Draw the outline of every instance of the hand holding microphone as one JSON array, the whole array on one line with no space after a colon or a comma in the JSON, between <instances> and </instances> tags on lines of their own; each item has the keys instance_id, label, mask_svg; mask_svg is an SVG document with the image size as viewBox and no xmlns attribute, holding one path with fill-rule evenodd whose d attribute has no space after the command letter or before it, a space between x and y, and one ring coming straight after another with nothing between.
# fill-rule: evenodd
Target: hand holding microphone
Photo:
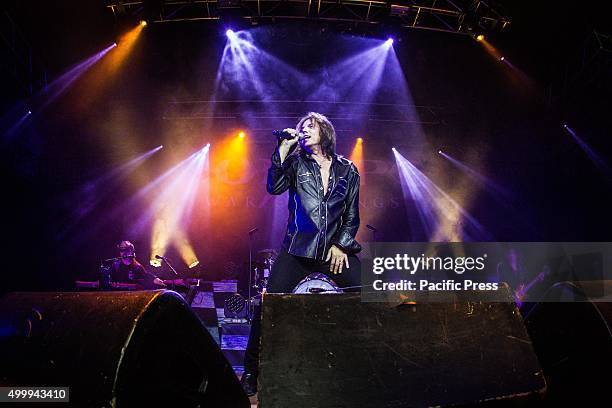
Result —
<instances>
[{"instance_id":1,"label":"hand holding microphone","mask_svg":"<svg viewBox=\"0 0 612 408\"><path fill-rule=\"evenodd\" d=\"M281 131L275 131L272 133L281 140L279 146L279 151L281 159L281 162L283 162L289 153L299 141L300 137L305 136L293 128L286 128Z\"/></svg>"},{"instance_id":2,"label":"hand holding microphone","mask_svg":"<svg viewBox=\"0 0 612 408\"><path fill-rule=\"evenodd\" d=\"M286 128L281 131L276 130L272 132L281 142L281 146L285 145L290 147L297 143L302 136L304 135L293 128Z\"/></svg>"}]
</instances>

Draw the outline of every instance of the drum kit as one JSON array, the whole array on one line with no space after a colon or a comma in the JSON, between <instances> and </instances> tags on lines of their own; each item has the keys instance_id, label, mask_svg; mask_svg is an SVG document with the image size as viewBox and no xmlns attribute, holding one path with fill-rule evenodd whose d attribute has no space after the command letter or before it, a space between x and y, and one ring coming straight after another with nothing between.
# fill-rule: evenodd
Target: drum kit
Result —
<instances>
[{"instance_id":1,"label":"drum kit","mask_svg":"<svg viewBox=\"0 0 612 408\"><path fill-rule=\"evenodd\" d=\"M254 277L253 284L253 289L255 289L260 296L262 294L267 286L272 266L278 255L277 251L273 249L263 249L257 252L256 258L253 264L253 270L252 272Z\"/></svg>"},{"instance_id":2,"label":"drum kit","mask_svg":"<svg viewBox=\"0 0 612 408\"><path fill-rule=\"evenodd\" d=\"M263 294L266 290L273 264L278 256L278 252L273 249L263 249L257 252L255 260L252 263L252 288L256 291L254 295L249 298L244 298L241 294L236 294L226 300L224 307L226 317L235 318L245 318L250 319L253 315L253 307L259 303ZM291 293L298 294L325 294L342 293L343 291L333 280L326 275L321 273L314 273L307 276L299 282Z\"/></svg>"},{"instance_id":3,"label":"drum kit","mask_svg":"<svg viewBox=\"0 0 612 408\"><path fill-rule=\"evenodd\" d=\"M253 288L257 290L257 296L263 294L267 286L272 267L278 255L277 251L273 249L263 249L258 252L255 262L253 264L254 283ZM307 276L302 280L298 284L291 293L300 294L335 293L341 293L342 291L331 278L324 274L320 273L314 273Z\"/></svg>"}]
</instances>

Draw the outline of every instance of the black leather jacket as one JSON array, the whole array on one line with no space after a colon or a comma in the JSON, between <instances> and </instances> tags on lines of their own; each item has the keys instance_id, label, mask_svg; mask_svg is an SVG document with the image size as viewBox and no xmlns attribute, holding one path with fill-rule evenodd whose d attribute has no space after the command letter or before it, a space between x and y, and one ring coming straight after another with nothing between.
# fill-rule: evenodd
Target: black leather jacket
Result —
<instances>
[{"instance_id":1,"label":"black leather jacket","mask_svg":"<svg viewBox=\"0 0 612 408\"><path fill-rule=\"evenodd\" d=\"M330 169L330 177L327 194L324 195L319 164L305 152L289 155L281 165L278 147L272 156L272 164L268 171L267 190L270 194L279 195L289 189L289 198L288 202L289 214L286 234L283 243L283 249L296 256L324 260L331 245L334 244L349 254L354 254L360 251L361 247L355 239L359 226L359 185L360 177L356 167L352 162L339 155L334 155Z\"/></svg>"}]
</instances>

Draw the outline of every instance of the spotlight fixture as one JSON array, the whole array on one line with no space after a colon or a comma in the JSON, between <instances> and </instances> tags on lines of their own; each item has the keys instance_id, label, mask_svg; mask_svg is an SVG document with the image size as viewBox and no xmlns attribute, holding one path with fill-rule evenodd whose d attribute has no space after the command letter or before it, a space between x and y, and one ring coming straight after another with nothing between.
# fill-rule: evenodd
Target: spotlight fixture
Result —
<instances>
[{"instance_id":1,"label":"spotlight fixture","mask_svg":"<svg viewBox=\"0 0 612 408\"><path fill-rule=\"evenodd\" d=\"M501 58L500 56L500 61L504 61L505 59L506 58L502 56Z\"/></svg>"},{"instance_id":2,"label":"spotlight fixture","mask_svg":"<svg viewBox=\"0 0 612 408\"><path fill-rule=\"evenodd\" d=\"M476 40L479 41L483 41L485 38L485 36L481 34L480 34L476 36Z\"/></svg>"},{"instance_id":3,"label":"spotlight fixture","mask_svg":"<svg viewBox=\"0 0 612 408\"><path fill-rule=\"evenodd\" d=\"M386 40L385 44L387 44L389 46L393 45L394 39L390 37Z\"/></svg>"},{"instance_id":4,"label":"spotlight fixture","mask_svg":"<svg viewBox=\"0 0 612 408\"><path fill-rule=\"evenodd\" d=\"M228 29L226 32L226 36L231 38L235 33L232 29Z\"/></svg>"},{"instance_id":5,"label":"spotlight fixture","mask_svg":"<svg viewBox=\"0 0 612 408\"><path fill-rule=\"evenodd\" d=\"M357 140L357 142L362 143L363 142L363 138L362 137L358 137Z\"/></svg>"},{"instance_id":6,"label":"spotlight fixture","mask_svg":"<svg viewBox=\"0 0 612 408\"><path fill-rule=\"evenodd\" d=\"M27 114L30 115L32 114L31 110L28 110Z\"/></svg>"},{"instance_id":7,"label":"spotlight fixture","mask_svg":"<svg viewBox=\"0 0 612 408\"><path fill-rule=\"evenodd\" d=\"M438 154L442 154L442 151L440 150L438 150Z\"/></svg>"},{"instance_id":8,"label":"spotlight fixture","mask_svg":"<svg viewBox=\"0 0 612 408\"><path fill-rule=\"evenodd\" d=\"M144 27L148 25L146 24L148 24L146 20L141 20L140 23L141 26Z\"/></svg>"},{"instance_id":9,"label":"spotlight fixture","mask_svg":"<svg viewBox=\"0 0 612 408\"><path fill-rule=\"evenodd\" d=\"M113 47L117 47L117 43L115 41L112 45Z\"/></svg>"},{"instance_id":10,"label":"spotlight fixture","mask_svg":"<svg viewBox=\"0 0 612 408\"><path fill-rule=\"evenodd\" d=\"M396 151L396 148L394 147L391 148L393 149L391 150Z\"/></svg>"},{"instance_id":11,"label":"spotlight fixture","mask_svg":"<svg viewBox=\"0 0 612 408\"><path fill-rule=\"evenodd\" d=\"M191 269L198 265L199 263L199 261L197 260L193 262L187 267L190 269Z\"/></svg>"},{"instance_id":12,"label":"spotlight fixture","mask_svg":"<svg viewBox=\"0 0 612 408\"><path fill-rule=\"evenodd\" d=\"M563 124L563 126L562 124L563 128L567 128L568 127L567 124Z\"/></svg>"},{"instance_id":13,"label":"spotlight fixture","mask_svg":"<svg viewBox=\"0 0 612 408\"><path fill-rule=\"evenodd\" d=\"M239 132L238 136L240 137L238 138L244 139L246 135L245 132L241 131L242 132Z\"/></svg>"},{"instance_id":14,"label":"spotlight fixture","mask_svg":"<svg viewBox=\"0 0 612 408\"><path fill-rule=\"evenodd\" d=\"M224 316L227 318L246 318L248 311L248 301L243 297L239 294L235 294L225 300L224 305Z\"/></svg>"}]
</instances>

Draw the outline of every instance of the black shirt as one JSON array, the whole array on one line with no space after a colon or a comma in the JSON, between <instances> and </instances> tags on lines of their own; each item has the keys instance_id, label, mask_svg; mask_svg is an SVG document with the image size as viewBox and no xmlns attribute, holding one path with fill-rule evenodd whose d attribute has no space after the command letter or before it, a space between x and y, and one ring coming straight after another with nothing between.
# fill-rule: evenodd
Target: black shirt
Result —
<instances>
[{"instance_id":1,"label":"black shirt","mask_svg":"<svg viewBox=\"0 0 612 408\"><path fill-rule=\"evenodd\" d=\"M134 259L129 265L126 265L122 262L118 260L113 263L110 272L110 278L111 282L116 282L137 284L147 288L153 287L153 281L156 277L148 272L146 270L144 266Z\"/></svg>"}]
</instances>

